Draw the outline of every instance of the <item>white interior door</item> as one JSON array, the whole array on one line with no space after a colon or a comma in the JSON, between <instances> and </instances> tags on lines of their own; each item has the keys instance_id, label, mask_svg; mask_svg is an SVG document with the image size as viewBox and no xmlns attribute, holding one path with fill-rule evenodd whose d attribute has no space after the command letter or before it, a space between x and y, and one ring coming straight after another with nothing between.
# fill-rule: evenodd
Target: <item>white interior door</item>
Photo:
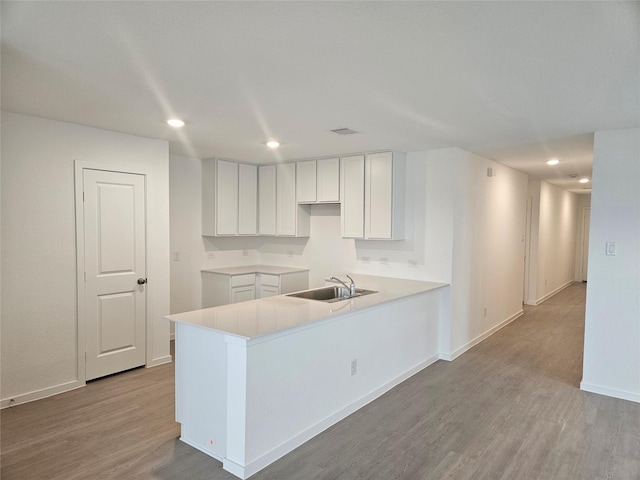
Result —
<instances>
[{"instance_id":1,"label":"white interior door","mask_svg":"<svg viewBox=\"0 0 640 480\"><path fill-rule=\"evenodd\" d=\"M85 288L86 380L92 379L140 366L145 365L146 287L145 190L145 179L143 175L99 170L83 169L83 195Z\"/></svg>"},{"instance_id":2,"label":"white interior door","mask_svg":"<svg viewBox=\"0 0 640 480\"><path fill-rule=\"evenodd\" d=\"M582 281L587 281L588 265L589 238L590 220L590 207L583 208L582 229Z\"/></svg>"}]
</instances>

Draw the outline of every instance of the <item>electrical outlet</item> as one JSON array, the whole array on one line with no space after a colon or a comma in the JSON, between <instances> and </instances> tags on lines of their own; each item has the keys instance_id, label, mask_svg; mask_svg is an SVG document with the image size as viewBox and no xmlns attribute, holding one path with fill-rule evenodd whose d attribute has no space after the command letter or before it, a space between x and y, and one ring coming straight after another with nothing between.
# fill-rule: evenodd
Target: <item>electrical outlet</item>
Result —
<instances>
[{"instance_id":1,"label":"electrical outlet","mask_svg":"<svg viewBox=\"0 0 640 480\"><path fill-rule=\"evenodd\" d=\"M209 252L207 252L207 258L208 260L212 260L215 259L215 252L211 251Z\"/></svg>"},{"instance_id":2,"label":"electrical outlet","mask_svg":"<svg viewBox=\"0 0 640 480\"><path fill-rule=\"evenodd\" d=\"M366 256L365 256L361 257L361 259L362 263L367 264L371 263L370 262L370 257Z\"/></svg>"},{"instance_id":3,"label":"electrical outlet","mask_svg":"<svg viewBox=\"0 0 640 480\"><path fill-rule=\"evenodd\" d=\"M389 259L386 257L380 257L379 261L381 265L388 265L388 263Z\"/></svg>"},{"instance_id":4,"label":"electrical outlet","mask_svg":"<svg viewBox=\"0 0 640 480\"><path fill-rule=\"evenodd\" d=\"M416 268L418 267L418 263L417 260L409 259L408 262L408 266L411 268Z\"/></svg>"},{"instance_id":5,"label":"electrical outlet","mask_svg":"<svg viewBox=\"0 0 640 480\"><path fill-rule=\"evenodd\" d=\"M180 261L180 252L178 251L174 251L173 254L173 261Z\"/></svg>"},{"instance_id":6,"label":"electrical outlet","mask_svg":"<svg viewBox=\"0 0 640 480\"><path fill-rule=\"evenodd\" d=\"M357 359L353 359L351 362L351 376L353 376L357 374Z\"/></svg>"},{"instance_id":7,"label":"electrical outlet","mask_svg":"<svg viewBox=\"0 0 640 480\"><path fill-rule=\"evenodd\" d=\"M488 309L488 307L486 306L484 306L483 313L484 317L487 317Z\"/></svg>"}]
</instances>

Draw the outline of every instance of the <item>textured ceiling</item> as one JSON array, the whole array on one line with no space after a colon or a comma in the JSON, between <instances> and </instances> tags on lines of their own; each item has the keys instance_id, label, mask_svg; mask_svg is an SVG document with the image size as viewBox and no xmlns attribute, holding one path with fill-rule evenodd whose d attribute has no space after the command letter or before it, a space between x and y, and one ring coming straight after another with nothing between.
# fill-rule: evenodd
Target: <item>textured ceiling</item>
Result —
<instances>
[{"instance_id":1,"label":"textured ceiling","mask_svg":"<svg viewBox=\"0 0 640 480\"><path fill-rule=\"evenodd\" d=\"M591 175L593 131L640 127L640 2L623 2L51 2L2 2L2 109L166 140L173 153L203 158L216 156L260 163L384 149L417 151L449 146L464 148L578 192L583 191L568 174ZM177 132L163 122L173 115L184 119L188 124ZM274 153L263 145L268 138L278 138L284 145ZM346 126L362 133L340 137L329 130ZM543 163L553 155L563 162L553 170Z\"/></svg>"}]
</instances>

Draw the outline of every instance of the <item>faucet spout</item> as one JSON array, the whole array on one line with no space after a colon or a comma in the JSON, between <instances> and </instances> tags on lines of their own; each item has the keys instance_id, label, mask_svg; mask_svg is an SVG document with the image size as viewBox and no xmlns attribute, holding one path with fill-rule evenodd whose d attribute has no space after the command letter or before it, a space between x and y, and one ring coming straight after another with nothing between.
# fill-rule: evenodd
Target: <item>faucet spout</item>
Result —
<instances>
[{"instance_id":1,"label":"faucet spout","mask_svg":"<svg viewBox=\"0 0 640 480\"><path fill-rule=\"evenodd\" d=\"M349 291L349 295L350 297L354 296L356 292L356 288L354 280L348 275L346 275L349 280L350 280L350 284L348 286L345 282L338 278L334 276L331 277L330 280L337 282L341 284L345 287L345 289Z\"/></svg>"},{"instance_id":2,"label":"faucet spout","mask_svg":"<svg viewBox=\"0 0 640 480\"><path fill-rule=\"evenodd\" d=\"M354 296L356 292L356 286L354 281L351 276L347 275L346 275L349 280L350 280L350 284L349 288L350 292L350 296Z\"/></svg>"}]
</instances>

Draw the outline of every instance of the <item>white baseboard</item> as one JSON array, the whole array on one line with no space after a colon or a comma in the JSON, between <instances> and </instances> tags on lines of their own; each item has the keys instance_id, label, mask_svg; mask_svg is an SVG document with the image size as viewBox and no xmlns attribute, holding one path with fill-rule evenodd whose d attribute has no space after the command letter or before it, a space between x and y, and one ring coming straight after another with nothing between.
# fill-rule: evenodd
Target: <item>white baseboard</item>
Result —
<instances>
[{"instance_id":1,"label":"white baseboard","mask_svg":"<svg viewBox=\"0 0 640 480\"><path fill-rule=\"evenodd\" d=\"M2 409L42 399L79 388L86 386L84 381L75 380L69 382L18 395L0 400L0 409ZM156 358L150 363L145 366L148 368L172 362L172 355Z\"/></svg>"},{"instance_id":2,"label":"white baseboard","mask_svg":"<svg viewBox=\"0 0 640 480\"><path fill-rule=\"evenodd\" d=\"M200 451L208 455L221 462L225 459L216 454L212 452L201 447L198 442L192 440L188 438L183 435L181 435L179 439L183 442Z\"/></svg>"},{"instance_id":3,"label":"white baseboard","mask_svg":"<svg viewBox=\"0 0 640 480\"><path fill-rule=\"evenodd\" d=\"M425 368L432 364L439 359L438 355L434 355L378 388L316 424L310 427L269 452L243 466L226 458L222 460L224 469L241 478L246 479L317 435L331 426L345 418Z\"/></svg>"},{"instance_id":4,"label":"white baseboard","mask_svg":"<svg viewBox=\"0 0 640 480\"><path fill-rule=\"evenodd\" d=\"M172 356L170 355L166 355L168 356L159 357L152 360L151 362L147 363L146 368L154 367L157 366L172 362Z\"/></svg>"},{"instance_id":5,"label":"white baseboard","mask_svg":"<svg viewBox=\"0 0 640 480\"><path fill-rule=\"evenodd\" d=\"M542 297L537 300L535 304L536 306L542 303L553 296L571 285L576 282L574 280L570 280L570 281L566 283L549 293Z\"/></svg>"},{"instance_id":6,"label":"white baseboard","mask_svg":"<svg viewBox=\"0 0 640 480\"><path fill-rule=\"evenodd\" d=\"M587 392L594 393L630 401L640 403L640 393L630 392L591 384L582 382L580 384L580 389Z\"/></svg>"},{"instance_id":7,"label":"white baseboard","mask_svg":"<svg viewBox=\"0 0 640 480\"><path fill-rule=\"evenodd\" d=\"M497 325L480 335L461 347L450 353L440 353L439 358L448 361L452 361L473 347L509 324L524 314L524 310L520 310Z\"/></svg>"},{"instance_id":8,"label":"white baseboard","mask_svg":"<svg viewBox=\"0 0 640 480\"><path fill-rule=\"evenodd\" d=\"M84 387L87 383L76 380L69 382L18 395L8 398L0 400L0 409L2 409L42 399L79 388Z\"/></svg>"}]
</instances>

